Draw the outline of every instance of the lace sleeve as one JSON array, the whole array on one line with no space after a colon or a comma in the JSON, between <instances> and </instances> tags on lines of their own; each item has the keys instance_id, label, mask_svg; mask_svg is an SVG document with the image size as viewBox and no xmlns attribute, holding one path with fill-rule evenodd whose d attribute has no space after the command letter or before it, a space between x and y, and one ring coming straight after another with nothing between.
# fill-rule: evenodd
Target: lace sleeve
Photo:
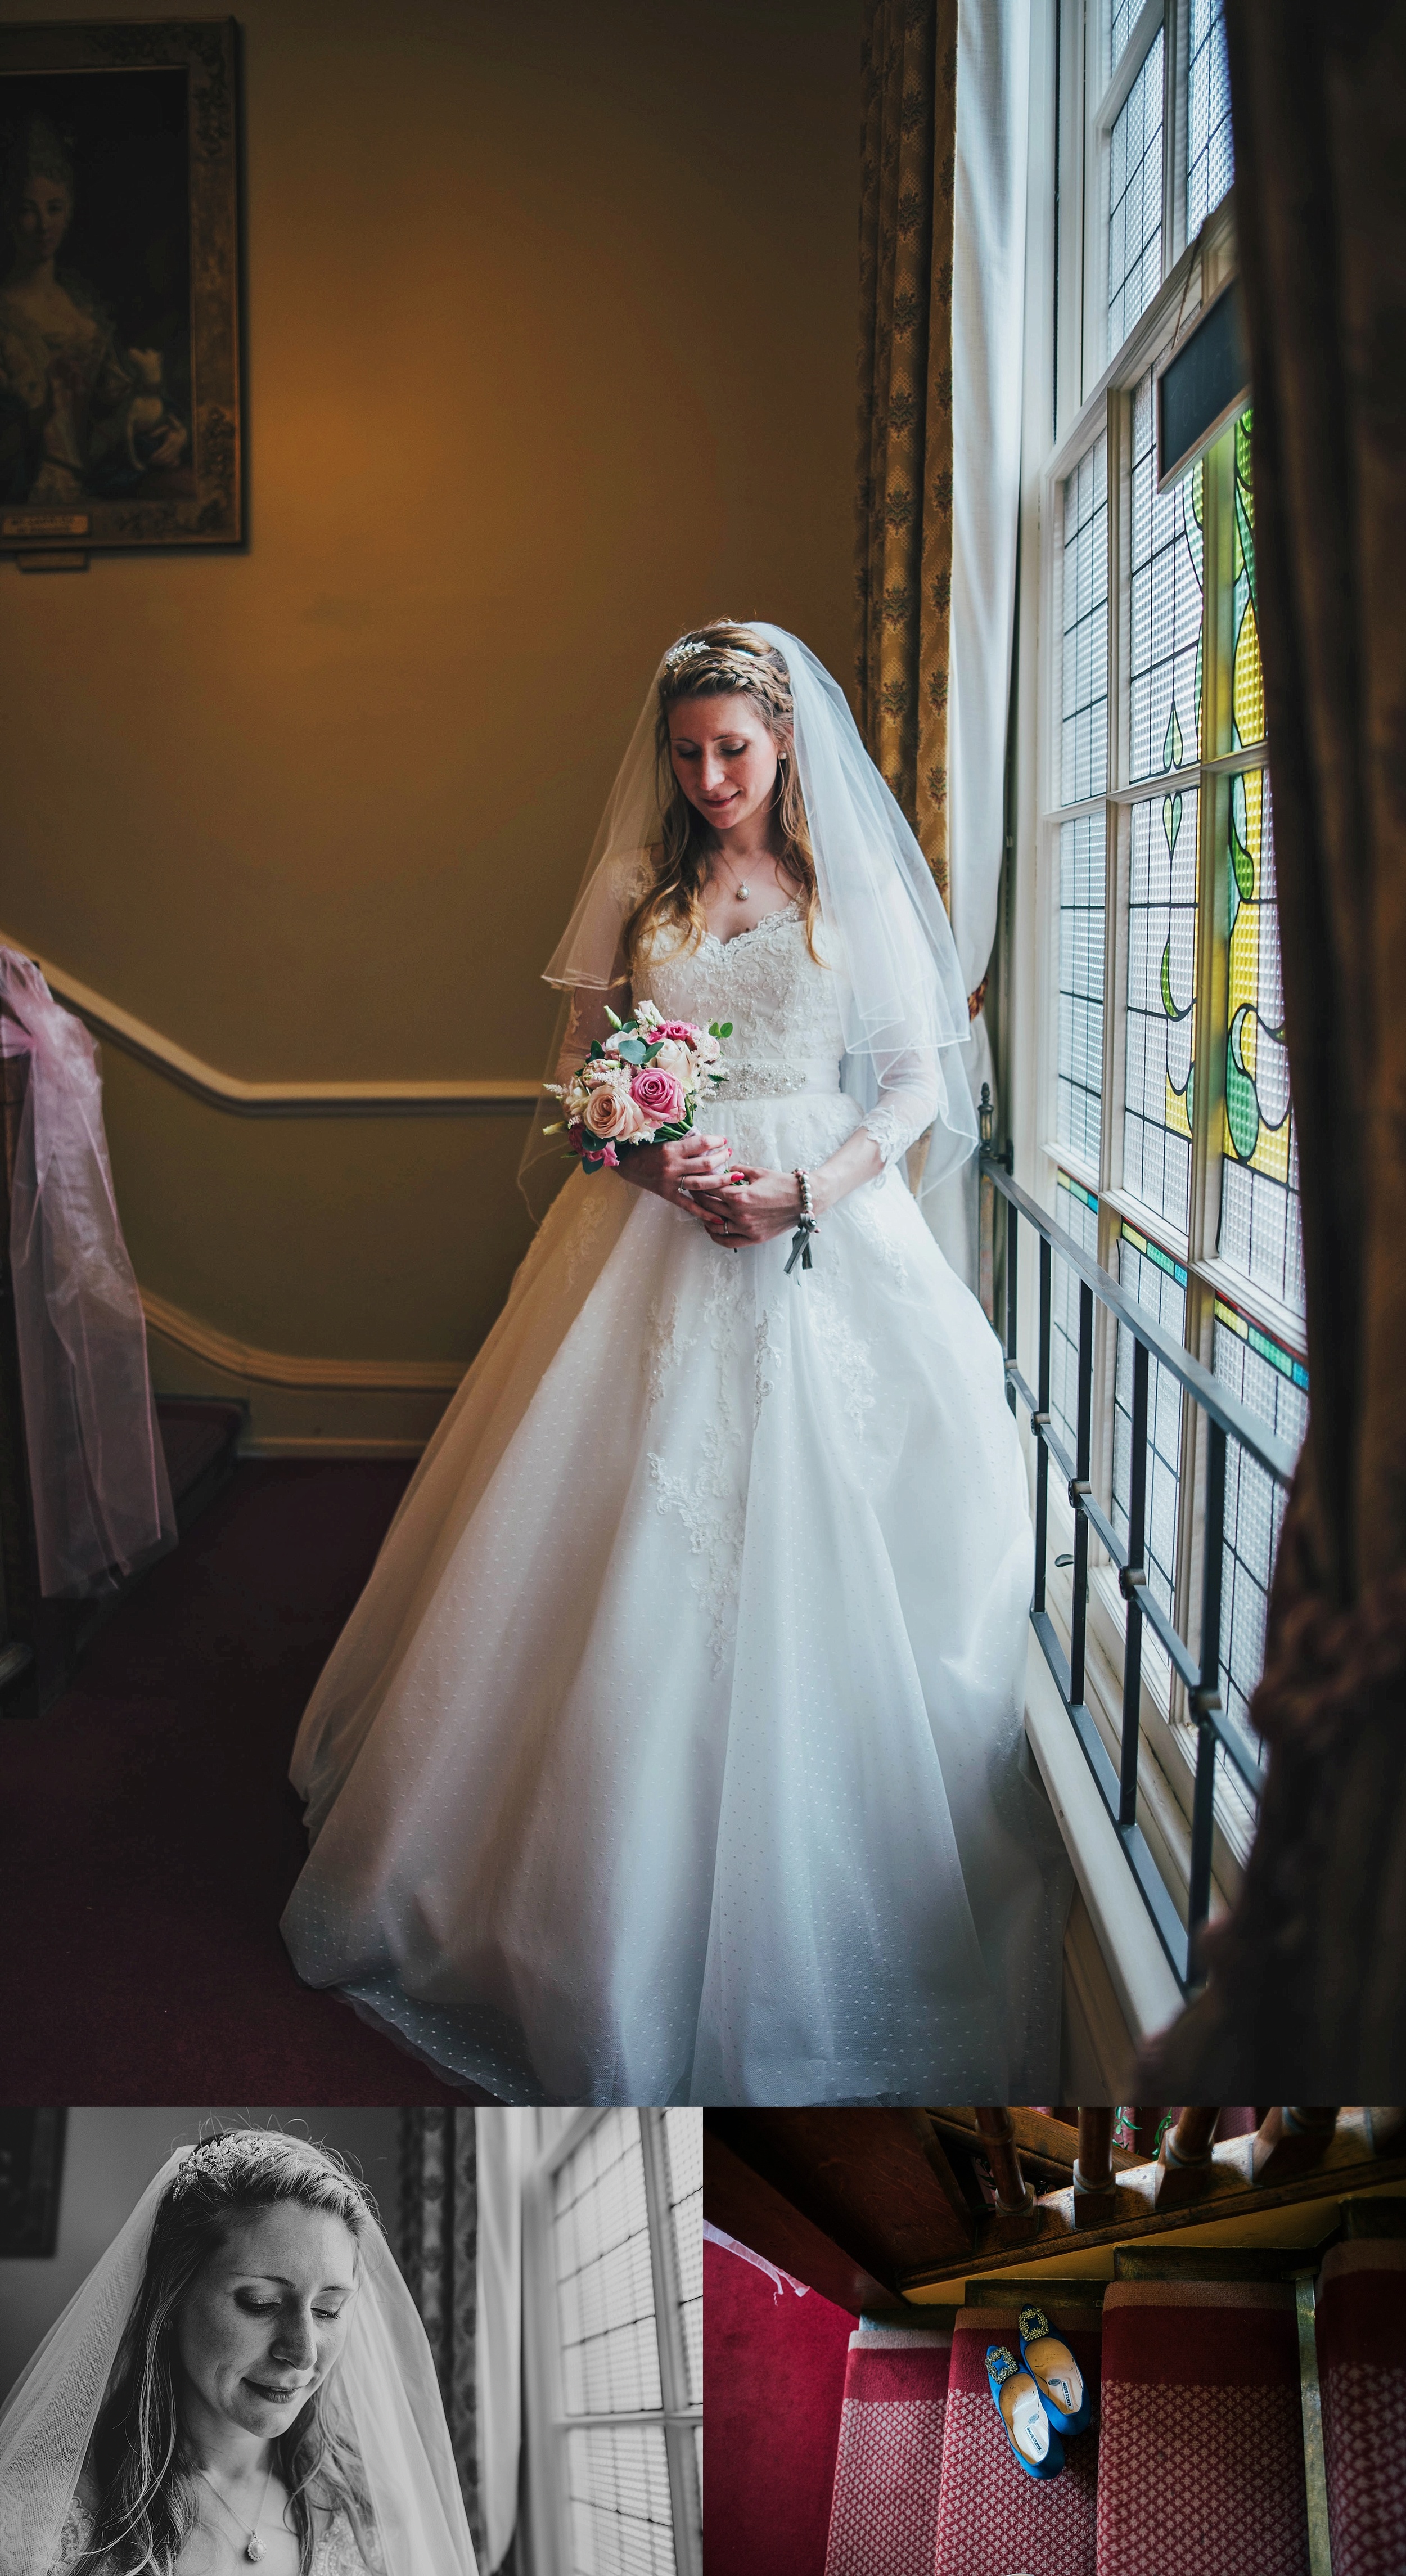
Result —
<instances>
[{"instance_id":1,"label":"lace sleeve","mask_svg":"<svg viewBox=\"0 0 1406 2576\"><path fill-rule=\"evenodd\" d=\"M627 1016L629 1001L622 1000L620 987L608 993L592 987L578 986L573 993L567 1027L558 1056L554 1076L555 1082L564 1086L584 1062L594 1039L604 1040L611 1026L606 1015L607 1004L614 1009L617 1017Z\"/></svg>"},{"instance_id":2,"label":"lace sleeve","mask_svg":"<svg viewBox=\"0 0 1406 2576\"><path fill-rule=\"evenodd\" d=\"M874 1140L885 1166L896 1160L930 1126L939 1105L940 1082L934 1055L929 1048L914 1048L875 1058L880 1094L878 1102L861 1123L861 1129Z\"/></svg>"}]
</instances>

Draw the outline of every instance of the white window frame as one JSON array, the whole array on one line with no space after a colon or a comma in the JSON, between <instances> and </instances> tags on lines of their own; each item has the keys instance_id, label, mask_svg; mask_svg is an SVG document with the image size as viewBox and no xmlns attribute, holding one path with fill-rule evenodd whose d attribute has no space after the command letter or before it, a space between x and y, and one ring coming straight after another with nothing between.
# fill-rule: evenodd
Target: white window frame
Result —
<instances>
[{"instance_id":1,"label":"white window frame","mask_svg":"<svg viewBox=\"0 0 1406 2576\"><path fill-rule=\"evenodd\" d=\"M690 2402L679 2302L679 2288L667 2184L668 2171L664 2110L584 2108L568 2115L541 2150L526 2179L523 2204L524 2358L533 2561L537 2576L570 2576L573 2560L567 2468L568 2434L591 2426L658 2427L665 2435L677 2576L703 2576L699 2534L701 2515L696 2436L703 2419L701 2402ZM569 2414L564 2399L560 2326L552 2245L552 2207L555 2178L598 2124L616 2116L640 2123L662 2402L660 2408L633 2413Z\"/></svg>"},{"instance_id":2,"label":"white window frame","mask_svg":"<svg viewBox=\"0 0 1406 2576\"><path fill-rule=\"evenodd\" d=\"M1302 1357L1303 1319L1218 1261L1226 987L1225 811L1232 774L1268 765L1263 743L1230 753L1218 705L1211 737L1216 755L1174 773L1181 792L1198 791L1197 1072L1189 1227L1179 1230L1122 1188L1126 864L1130 807L1163 792L1163 778L1129 780L1125 668L1130 599L1126 539L1132 391L1194 311L1236 270L1233 187L1186 244L1187 80L1191 0L1146 0L1111 82L1098 78L1109 50L1110 0L1037 0L1034 13L1019 655L1015 863L1005 902L1009 1122L1022 1183L1053 1214L1060 1167L1098 1197L1098 1258L1116 1275L1115 1233L1123 1213L1187 1268L1187 1347L1211 1366L1216 1292L1226 1296ZM1108 768L1105 794L1061 808L1059 560L1063 482L1102 428L1107 432L1110 569L1108 604ZM1103 1122L1099 1166L1058 1141L1059 827L1080 812L1106 814ZM1105 363L1109 145L1114 123L1160 26L1164 29L1162 284L1123 346ZM1185 1901L1196 1739L1177 1683L1164 1701L1144 1664L1139 1818L1172 1890ZM1089 1704L1117 1764L1125 1610L1112 1570L1091 1542L1088 1636ZM1224 438L1206 457L1203 588L1225 672L1230 614L1230 442ZM1174 1613L1194 1642L1199 1594L1200 1408L1184 1400ZM1219 1764L1212 1910L1234 1896L1253 1831L1253 1810L1230 1765ZM1093 1474L1105 1498L1111 1483L1115 1330L1097 1308ZM1051 1482L1048 1606L1068 1637L1071 1579L1054 1561L1072 1550L1072 1517ZM1037 1332L1035 1263L1022 1264L1020 1334L1028 1351Z\"/></svg>"}]
</instances>

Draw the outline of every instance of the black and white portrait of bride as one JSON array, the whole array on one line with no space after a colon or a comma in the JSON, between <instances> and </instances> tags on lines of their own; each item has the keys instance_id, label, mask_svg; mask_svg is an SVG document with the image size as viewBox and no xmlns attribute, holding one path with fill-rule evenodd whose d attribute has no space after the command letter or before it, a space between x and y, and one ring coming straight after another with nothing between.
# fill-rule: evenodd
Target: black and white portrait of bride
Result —
<instances>
[{"instance_id":1,"label":"black and white portrait of bride","mask_svg":"<svg viewBox=\"0 0 1406 2576\"><path fill-rule=\"evenodd\" d=\"M1071 1880L1021 1729L1032 1546L1024 1473L993 1335L925 1224L920 1200L974 1149L965 994L951 930L925 861L832 679L798 638L770 625L717 623L685 634L663 656L606 810L575 913L545 972L571 1003L546 1110L524 1162L530 1192L566 1168L562 1128L587 1149L550 1206L502 1314L427 1451L301 1725L293 1760L313 1845L283 1924L300 1975L341 1989L438 2067L510 2101L822 2102L1028 2097L1055 2084L1061 1939ZM692 1123L660 1143L640 1125L692 1033L722 1065ZM617 1036L632 1011L652 1043Z\"/></svg>"},{"instance_id":2,"label":"black and white portrait of bride","mask_svg":"<svg viewBox=\"0 0 1406 2576\"><path fill-rule=\"evenodd\" d=\"M39 2346L0 2413L0 2561L9 2576L213 2575L259 2563L273 2576L384 2576L412 2567L431 2576L474 2576L474 2556L429 2343L366 2190L338 2154L276 2129L216 2131L166 2157L113 2239Z\"/></svg>"}]
</instances>

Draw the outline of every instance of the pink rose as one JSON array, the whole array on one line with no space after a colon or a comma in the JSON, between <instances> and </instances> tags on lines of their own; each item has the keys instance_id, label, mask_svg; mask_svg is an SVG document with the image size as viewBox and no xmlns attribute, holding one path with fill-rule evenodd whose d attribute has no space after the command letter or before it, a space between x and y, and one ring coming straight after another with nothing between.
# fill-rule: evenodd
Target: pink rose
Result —
<instances>
[{"instance_id":1,"label":"pink rose","mask_svg":"<svg viewBox=\"0 0 1406 2576\"><path fill-rule=\"evenodd\" d=\"M612 1086L603 1085L591 1092L583 1111L583 1123L593 1139L623 1141L639 1135L650 1122L628 1094Z\"/></svg>"},{"instance_id":2,"label":"pink rose","mask_svg":"<svg viewBox=\"0 0 1406 2576\"><path fill-rule=\"evenodd\" d=\"M688 1023L664 1021L658 1024L651 1031L651 1043L667 1040L673 1040L692 1047L701 1034L697 1026Z\"/></svg>"},{"instance_id":3,"label":"pink rose","mask_svg":"<svg viewBox=\"0 0 1406 2576\"><path fill-rule=\"evenodd\" d=\"M631 1085L631 1095L639 1110L651 1125L674 1124L681 1122L684 1109L684 1094L677 1075L657 1065L642 1067L634 1073Z\"/></svg>"}]
</instances>

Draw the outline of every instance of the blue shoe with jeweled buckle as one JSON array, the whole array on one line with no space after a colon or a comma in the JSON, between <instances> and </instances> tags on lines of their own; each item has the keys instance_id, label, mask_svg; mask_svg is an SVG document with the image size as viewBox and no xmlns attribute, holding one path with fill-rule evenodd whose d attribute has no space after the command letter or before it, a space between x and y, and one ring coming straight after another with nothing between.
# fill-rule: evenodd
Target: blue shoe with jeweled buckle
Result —
<instances>
[{"instance_id":1,"label":"blue shoe with jeweled buckle","mask_svg":"<svg viewBox=\"0 0 1406 2576\"><path fill-rule=\"evenodd\" d=\"M1044 2312L1033 2304L1021 2310L1018 2322L1021 2357L1025 2369L1036 2385L1043 2408L1056 2433L1067 2439L1085 2431L1091 2419L1091 2400L1077 2361L1067 2344L1054 2335Z\"/></svg>"},{"instance_id":2,"label":"blue shoe with jeweled buckle","mask_svg":"<svg viewBox=\"0 0 1406 2576\"><path fill-rule=\"evenodd\" d=\"M1064 2454L1058 2435L1054 2432L1033 2376L1021 2367L1007 2347L992 2345L986 2351L986 2369L990 2391L1010 2447L1020 2466L1032 2477L1045 2480L1057 2474L1064 2467Z\"/></svg>"}]
</instances>

